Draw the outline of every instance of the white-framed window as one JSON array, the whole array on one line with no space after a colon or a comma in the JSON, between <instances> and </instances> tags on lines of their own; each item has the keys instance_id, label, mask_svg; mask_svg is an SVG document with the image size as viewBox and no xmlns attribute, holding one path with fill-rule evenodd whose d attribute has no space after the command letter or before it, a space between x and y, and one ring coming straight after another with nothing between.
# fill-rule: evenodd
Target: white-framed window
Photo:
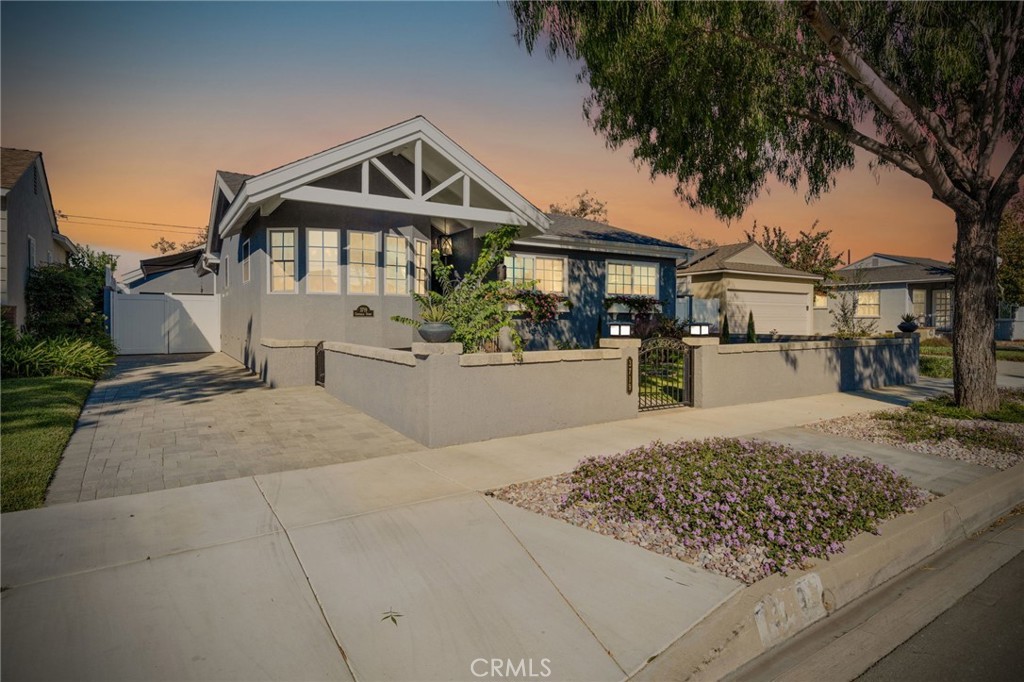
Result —
<instances>
[{"instance_id":1,"label":"white-framed window","mask_svg":"<svg viewBox=\"0 0 1024 682\"><path fill-rule=\"evenodd\" d=\"M566 288L565 276L566 268L565 258L522 254L510 254L505 257L506 277L514 286L524 286L531 282L535 282L535 287L544 293L565 294Z\"/></svg>"},{"instance_id":2,"label":"white-framed window","mask_svg":"<svg viewBox=\"0 0 1024 682\"><path fill-rule=\"evenodd\" d=\"M371 295L377 293L377 270L378 234L370 232L348 231L347 258L348 294L366 294Z\"/></svg>"},{"instance_id":3,"label":"white-framed window","mask_svg":"<svg viewBox=\"0 0 1024 682\"><path fill-rule=\"evenodd\" d=\"M815 292L813 305L815 309L826 309L828 306L828 294Z\"/></svg>"},{"instance_id":4,"label":"white-framed window","mask_svg":"<svg viewBox=\"0 0 1024 682\"><path fill-rule=\"evenodd\" d=\"M932 291L933 319L934 326L941 329L949 329L952 325L953 310L952 303L952 289L936 289Z\"/></svg>"},{"instance_id":5,"label":"white-framed window","mask_svg":"<svg viewBox=\"0 0 1024 682\"><path fill-rule=\"evenodd\" d=\"M307 252L305 287L306 293L318 294L323 293L335 294L340 292L340 231L335 229L310 228L306 230Z\"/></svg>"},{"instance_id":6,"label":"white-framed window","mask_svg":"<svg viewBox=\"0 0 1024 682\"><path fill-rule=\"evenodd\" d=\"M292 228L268 230L269 238L269 292L274 293L295 293L297 289L297 258L296 244L297 230Z\"/></svg>"},{"instance_id":7,"label":"white-framed window","mask_svg":"<svg viewBox=\"0 0 1024 682\"><path fill-rule=\"evenodd\" d=\"M251 269L250 259L251 253L250 240L245 240L242 245L242 259L241 263L242 275L242 279L243 283L247 283L250 281Z\"/></svg>"},{"instance_id":8,"label":"white-framed window","mask_svg":"<svg viewBox=\"0 0 1024 682\"><path fill-rule=\"evenodd\" d=\"M28 246L28 264L30 268L36 267L37 263L36 241L31 235L27 236Z\"/></svg>"},{"instance_id":9,"label":"white-framed window","mask_svg":"<svg viewBox=\"0 0 1024 682\"><path fill-rule=\"evenodd\" d=\"M856 317L880 317L880 296L879 291L860 291L856 293Z\"/></svg>"},{"instance_id":10,"label":"white-framed window","mask_svg":"<svg viewBox=\"0 0 1024 682\"><path fill-rule=\"evenodd\" d=\"M607 293L611 295L637 295L658 297L658 266L655 264L613 261L607 261Z\"/></svg>"},{"instance_id":11,"label":"white-framed window","mask_svg":"<svg viewBox=\"0 0 1024 682\"><path fill-rule=\"evenodd\" d=\"M912 314L919 319L926 315L927 311L926 305L927 299L927 293L926 289L920 288L912 288L911 292Z\"/></svg>"},{"instance_id":12,"label":"white-framed window","mask_svg":"<svg viewBox=\"0 0 1024 682\"><path fill-rule=\"evenodd\" d=\"M414 245L414 262L415 292L419 294L426 294L429 287L429 244L426 240L416 239Z\"/></svg>"},{"instance_id":13,"label":"white-framed window","mask_svg":"<svg viewBox=\"0 0 1024 682\"><path fill-rule=\"evenodd\" d=\"M409 294L408 279L409 251L408 240L400 235L386 235L385 243L384 295L405 295Z\"/></svg>"}]
</instances>

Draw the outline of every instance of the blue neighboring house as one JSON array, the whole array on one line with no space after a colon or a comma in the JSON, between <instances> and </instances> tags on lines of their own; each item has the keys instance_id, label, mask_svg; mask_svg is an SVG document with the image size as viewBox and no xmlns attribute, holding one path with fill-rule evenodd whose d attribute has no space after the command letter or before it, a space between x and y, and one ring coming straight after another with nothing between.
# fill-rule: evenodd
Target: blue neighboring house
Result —
<instances>
[{"instance_id":1,"label":"blue neighboring house","mask_svg":"<svg viewBox=\"0 0 1024 682\"><path fill-rule=\"evenodd\" d=\"M630 316L619 303L608 308L609 297L649 296L658 299L662 313L674 317L676 296L675 273L677 261L690 255L691 249L598 222L543 212L423 117L417 117L258 175L218 171L215 175L208 243L196 266L199 273L214 272L221 301L221 350L251 367L264 372L267 348L330 341L391 348L410 347L415 331L391 320L391 315L418 316L411 294L432 288L431 253L434 249L463 272L479 253L481 236L501 225L518 225L521 234L499 274L517 284L535 280L542 291L564 295L569 303L553 324L523 328L531 350L565 344L593 347L596 337L609 334L609 323Z\"/></svg>"}]
</instances>

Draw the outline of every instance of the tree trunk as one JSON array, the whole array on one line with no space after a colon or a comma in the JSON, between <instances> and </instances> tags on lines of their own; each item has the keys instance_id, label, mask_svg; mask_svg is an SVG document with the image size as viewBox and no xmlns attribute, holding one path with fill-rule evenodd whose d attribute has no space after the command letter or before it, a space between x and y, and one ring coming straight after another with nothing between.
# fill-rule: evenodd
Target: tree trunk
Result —
<instances>
[{"instance_id":1,"label":"tree trunk","mask_svg":"<svg viewBox=\"0 0 1024 682\"><path fill-rule=\"evenodd\" d=\"M995 335L995 321L997 310L996 262L999 216L986 212L979 217L957 215L957 238L955 250L955 280L953 322L954 396L957 405L979 412L985 412L997 409L999 402L996 384Z\"/></svg>"}]
</instances>

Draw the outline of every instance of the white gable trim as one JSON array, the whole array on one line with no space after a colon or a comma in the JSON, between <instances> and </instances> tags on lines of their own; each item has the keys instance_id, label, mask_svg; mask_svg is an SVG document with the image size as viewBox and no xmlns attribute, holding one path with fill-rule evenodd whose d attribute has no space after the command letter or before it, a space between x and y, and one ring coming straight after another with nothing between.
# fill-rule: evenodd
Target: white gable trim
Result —
<instances>
[{"instance_id":1,"label":"white gable trim","mask_svg":"<svg viewBox=\"0 0 1024 682\"><path fill-rule=\"evenodd\" d=\"M387 210L460 219L451 212L459 207L465 219L533 226L543 233L551 223L548 217L423 117L418 117L248 179L216 229L222 238L237 232L257 205L278 197L307 201L315 200L298 196L316 197L323 203L374 207L388 205ZM508 211L453 206L426 201L432 194L423 195L421 184L418 180L413 188L400 187L409 199L397 199L389 197L308 187L309 183L343 170L367 163L363 168L364 182L368 163L377 157L410 143L414 143L414 163L421 161L423 141L461 171L464 186L472 179L508 207ZM362 195L363 203L348 203Z\"/></svg>"}]
</instances>

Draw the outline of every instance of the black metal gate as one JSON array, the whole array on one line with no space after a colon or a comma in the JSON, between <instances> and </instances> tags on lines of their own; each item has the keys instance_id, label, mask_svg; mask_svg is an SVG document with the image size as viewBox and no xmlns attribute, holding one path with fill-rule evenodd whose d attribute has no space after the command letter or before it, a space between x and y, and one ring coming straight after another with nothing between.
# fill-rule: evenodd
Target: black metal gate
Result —
<instances>
[{"instance_id":1,"label":"black metal gate","mask_svg":"<svg viewBox=\"0 0 1024 682\"><path fill-rule=\"evenodd\" d=\"M692 348L678 339L662 338L651 338L643 341L639 351L639 411L648 411L683 406L692 404Z\"/></svg>"},{"instance_id":2,"label":"black metal gate","mask_svg":"<svg viewBox=\"0 0 1024 682\"><path fill-rule=\"evenodd\" d=\"M324 341L319 342L315 348L315 384L318 386L324 386L325 380L325 360Z\"/></svg>"}]
</instances>

